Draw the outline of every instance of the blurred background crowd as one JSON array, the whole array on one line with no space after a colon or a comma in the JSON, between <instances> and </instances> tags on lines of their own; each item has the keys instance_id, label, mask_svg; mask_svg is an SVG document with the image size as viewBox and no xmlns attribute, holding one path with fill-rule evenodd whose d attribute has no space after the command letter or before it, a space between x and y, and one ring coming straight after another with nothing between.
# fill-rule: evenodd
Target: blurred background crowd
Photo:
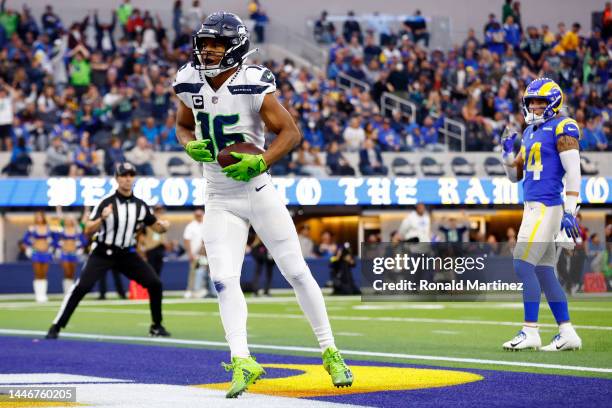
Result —
<instances>
[{"instance_id":1,"label":"blurred background crowd","mask_svg":"<svg viewBox=\"0 0 612 408\"><path fill-rule=\"evenodd\" d=\"M279 98L301 128L305 138L294 157L274 166L275 174L317 175L355 175L355 170L342 155L351 152L360 153L359 172L368 175L387 174L380 152L446 150L438 129L445 117L461 121L467 127L465 146L467 151L489 151L497 149L501 130L507 126L522 128L521 94L526 84L537 77L550 77L561 85L565 93L566 114L573 116L582 128L581 150L609 151L611 134L610 63L612 44L612 9L607 2L599 25L591 31L569 21L550 26L523 26L519 1L507 0L498 13L492 13L482 27L471 28L466 38L452 38L456 45L447 50L429 47L428 19L417 10L398 27L376 13L365 21L349 11L341 24L332 22L325 11L313 25L313 38L328 51L328 64L324 73L297 66L291 59L254 61L268 66L276 76ZM198 0L187 2L175 1L172 7L172 26L165 26L160 16L134 6L127 0L109 15L92 10L79 21L64 21L49 4L42 15L35 17L27 6L18 10L11 7L10 1L2 0L0 12L0 149L12 152L10 163L3 169L6 175L27 175L30 151L46 151L46 167L49 175L96 175L110 170L115 162L129 160L142 174L153 175L152 161L155 151L182 151L175 137L175 99L171 86L176 69L191 59L191 34L206 16ZM418 107L414 122L398 111L383 115L379 105L382 92L389 92L414 103ZM249 1L244 18L252 24L252 42L264 41L268 17L259 1ZM342 74L369 85L365 88L356 86L345 92L339 85Z\"/></svg>"}]
</instances>

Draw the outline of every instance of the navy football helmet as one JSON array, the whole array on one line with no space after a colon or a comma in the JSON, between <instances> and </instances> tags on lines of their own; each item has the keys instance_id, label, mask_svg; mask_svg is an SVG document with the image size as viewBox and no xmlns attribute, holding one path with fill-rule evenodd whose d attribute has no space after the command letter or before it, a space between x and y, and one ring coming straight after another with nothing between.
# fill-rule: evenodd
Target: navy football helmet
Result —
<instances>
[{"instance_id":1,"label":"navy football helmet","mask_svg":"<svg viewBox=\"0 0 612 408\"><path fill-rule=\"evenodd\" d=\"M209 77L214 77L225 71L231 69L240 65L248 55L256 50L249 52L250 43L247 28L239 17L233 13L223 12L216 12L211 14L207 17L198 31L194 33L192 37L193 53L193 67L202 72ZM209 52L203 52L204 39L213 38L219 40L225 44L225 50L222 54ZM206 64L206 58L213 55L221 58L219 62L215 64Z\"/></svg>"}]
</instances>

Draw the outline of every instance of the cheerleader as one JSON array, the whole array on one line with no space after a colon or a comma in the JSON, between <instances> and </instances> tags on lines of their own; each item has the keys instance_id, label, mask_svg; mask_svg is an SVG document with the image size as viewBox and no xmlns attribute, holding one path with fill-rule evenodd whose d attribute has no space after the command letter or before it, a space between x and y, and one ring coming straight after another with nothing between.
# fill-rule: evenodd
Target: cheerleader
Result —
<instances>
[{"instance_id":1,"label":"cheerleader","mask_svg":"<svg viewBox=\"0 0 612 408\"><path fill-rule=\"evenodd\" d=\"M68 293L74 282L75 271L80 257L83 253L87 243L86 239L74 217L70 216L66 216L63 221L63 227L56 235L55 243L59 256L64 274L63 285L64 294Z\"/></svg>"},{"instance_id":2,"label":"cheerleader","mask_svg":"<svg viewBox=\"0 0 612 408\"><path fill-rule=\"evenodd\" d=\"M33 285L36 302L47 302L47 275L50 263L52 259L53 243L53 235L43 211L37 211L34 216L34 224L28 227L23 239L24 244L27 246L27 252L30 256L33 265L34 277Z\"/></svg>"}]
</instances>

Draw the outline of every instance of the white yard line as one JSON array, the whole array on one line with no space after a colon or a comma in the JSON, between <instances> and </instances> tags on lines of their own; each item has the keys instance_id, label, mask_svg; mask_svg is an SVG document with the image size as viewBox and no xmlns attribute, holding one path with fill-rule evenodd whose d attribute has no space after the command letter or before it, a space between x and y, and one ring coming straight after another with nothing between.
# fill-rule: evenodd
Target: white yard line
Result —
<instances>
[{"instance_id":1,"label":"white yard line","mask_svg":"<svg viewBox=\"0 0 612 408\"><path fill-rule=\"evenodd\" d=\"M429 310L433 311L451 309L522 309L524 304L517 302L501 302L497 303L485 302L476 302L470 303L466 302L448 303L421 303L417 302L407 303L396 302L392 303L364 303L352 304L360 301L360 297L351 296L347 297L325 297L326 304L333 303L327 310L341 310L345 309L362 310ZM63 300L58 297L56 299L44 304L33 302L16 301L12 302L0 301L0 310L5 309L25 308L58 307ZM148 304L148 300L124 300L118 299L101 301L92 299L82 301L79 305L94 306L118 306ZM246 296L247 303L252 304L284 303L297 306L297 302L294 296L260 297L255 298ZM218 299L180 299L172 298L163 300L163 304L216 304ZM612 307L600 307L576 305L570 305L570 311L581 312L597 312L608 313L612 312ZM548 305L543 301L539 309L548 309Z\"/></svg>"},{"instance_id":2,"label":"white yard line","mask_svg":"<svg viewBox=\"0 0 612 408\"><path fill-rule=\"evenodd\" d=\"M329 315L330 320L353 321L368 321L403 323L455 324L470 325L492 325L511 326L516 327L520 326L520 322L516 321L497 321L485 320L422 318L400 317L348 316L334 315ZM115 308L89 307L80 307L79 313L131 314L140 315L147 315L151 312L145 309L141 310ZM304 314L293 314L289 313L285 314L265 313L249 313L249 318L278 319L304 319ZM219 312L189 311L178 311L168 310L163 313L168 316L190 316L194 317L213 316L219 316ZM612 331L612 326L574 325L575 329L588 330L593 330ZM547 327L556 328L558 325L551 323L540 323L539 327ZM26 311L38 310L37 311L55 311L55 309L43 308L35 309L31 308ZM19 309L13 309L12 312L23 311Z\"/></svg>"},{"instance_id":3,"label":"white yard line","mask_svg":"<svg viewBox=\"0 0 612 408\"><path fill-rule=\"evenodd\" d=\"M118 306L127 305L148 304L149 300L124 300L120 299L112 300L95 300L93 298L90 300L84 300L79 303L82 305L101 305ZM5 308L28 307L53 306L60 305L63 299L58 298L43 304L34 302L0 302L0 309ZM164 299L163 304L196 304L217 303L217 299L213 298L201 299ZM247 303L296 303L295 297L255 298L247 298Z\"/></svg>"},{"instance_id":4,"label":"white yard line","mask_svg":"<svg viewBox=\"0 0 612 408\"><path fill-rule=\"evenodd\" d=\"M37 303L33 301L16 301L12 302L6 301L2 301L0 296L0 309L7 308L19 308L49 306L59 306L64 299L56 296L55 298L46 303ZM101 305L118 306L125 305L148 304L149 300L134 300L112 299L102 301L91 297L80 302L80 305ZM256 297L246 296L247 303L251 304L285 303L298 305L295 296ZM203 304L210 303L217 304L217 299L214 298L188 299L167 298L163 300L163 304ZM326 303L335 303L360 301L359 297L352 296L344 297L326 297L325 298ZM28 299L32 297L32 295L28 295Z\"/></svg>"},{"instance_id":5,"label":"white yard line","mask_svg":"<svg viewBox=\"0 0 612 408\"><path fill-rule=\"evenodd\" d=\"M417 360L434 361L455 362L488 365L499 365L532 368L539 368L585 372L612 373L612 368L605 368L552 364L525 362L480 359L444 356L434 356L410 354L375 352L359 350L342 350L343 355L391 358L403 360ZM222 347L226 350L227 346L225 342L163 338L159 338L128 336L120 336L62 332L61 336L65 338L86 339L167 344ZM311 347L300 347L260 344L250 344L249 347L254 349L291 351L320 354L320 349ZM36 336L43 336L47 333L43 331L0 329L0 334L11 335Z\"/></svg>"},{"instance_id":6,"label":"white yard line","mask_svg":"<svg viewBox=\"0 0 612 408\"><path fill-rule=\"evenodd\" d=\"M355 408L360 406L309 399L293 398L251 393L247 393L236 399L225 399L225 391L182 385L151 384L127 383L109 383L104 377L85 377L91 379L91 383L75 382L52 382L53 377L60 379L66 375L60 374L44 374L30 373L28 386L40 384L40 379L50 379L50 382L45 381L44 386L60 385L64 387L75 387L78 400L78 406L94 408L122 408L128 406L132 408L202 407L229 408L283 408L287 407L298 408ZM50 406L40 402L35 405L16 403L2 406L18 407L35 406ZM4 376L0 373L0 385Z\"/></svg>"},{"instance_id":7,"label":"white yard line","mask_svg":"<svg viewBox=\"0 0 612 408\"><path fill-rule=\"evenodd\" d=\"M334 332L334 335L337 336L342 336L353 337L364 336L364 334L363 333L351 332ZM251 336L250 334L249 337Z\"/></svg>"},{"instance_id":8,"label":"white yard line","mask_svg":"<svg viewBox=\"0 0 612 408\"><path fill-rule=\"evenodd\" d=\"M455 335L460 333L459 331L443 330L432 330L432 333L446 335Z\"/></svg>"},{"instance_id":9,"label":"white yard line","mask_svg":"<svg viewBox=\"0 0 612 408\"><path fill-rule=\"evenodd\" d=\"M459 309L515 309L519 310L523 308L523 303L517 302L494 303L478 302L470 303L464 302L460 302L452 304L423 304L416 302L415 303L383 304L363 304L353 305L351 308L355 310L396 310L400 309L415 310L421 309L428 310ZM612 305L608 307L576 306L570 305L570 311L599 312L603 312L608 313L612 312ZM540 305L540 309L548 309L548 305L544 302Z\"/></svg>"}]
</instances>

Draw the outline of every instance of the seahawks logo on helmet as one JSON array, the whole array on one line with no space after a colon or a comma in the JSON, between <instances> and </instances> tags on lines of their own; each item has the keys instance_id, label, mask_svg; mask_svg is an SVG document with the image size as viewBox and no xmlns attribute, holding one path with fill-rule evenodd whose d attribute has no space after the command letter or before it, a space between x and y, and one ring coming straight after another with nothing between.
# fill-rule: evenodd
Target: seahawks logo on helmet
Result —
<instances>
[{"instance_id":1,"label":"seahawks logo on helmet","mask_svg":"<svg viewBox=\"0 0 612 408\"><path fill-rule=\"evenodd\" d=\"M250 53L255 51L249 52L250 42L248 36L248 31L240 18L236 15L232 13L222 12L216 12L211 14L206 18L201 27L192 37L193 53L193 64L194 68L202 72L209 77L214 77L225 71L233 68L239 66ZM204 43L206 38L212 38L221 41L225 46L225 51L220 54L204 51ZM216 56L221 58L219 62L215 64L207 64L206 61L208 56Z\"/></svg>"}]
</instances>

